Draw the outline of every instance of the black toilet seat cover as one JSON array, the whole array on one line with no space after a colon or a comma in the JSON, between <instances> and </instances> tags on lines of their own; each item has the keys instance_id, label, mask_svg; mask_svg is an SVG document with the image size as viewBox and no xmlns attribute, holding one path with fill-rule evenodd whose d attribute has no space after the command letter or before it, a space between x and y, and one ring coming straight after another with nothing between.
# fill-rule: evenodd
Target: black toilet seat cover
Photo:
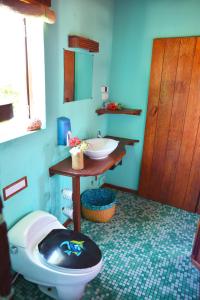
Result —
<instances>
[{"instance_id":1,"label":"black toilet seat cover","mask_svg":"<svg viewBox=\"0 0 200 300\"><path fill-rule=\"evenodd\" d=\"M98 246L88 237L80 233L69 230L61 229L53 229L38 245L39 251L43 258L48 264L64 268L75 269L81 269L93 267L99 263L102 257L101 252Z\"/></svg>"}]
</instances>

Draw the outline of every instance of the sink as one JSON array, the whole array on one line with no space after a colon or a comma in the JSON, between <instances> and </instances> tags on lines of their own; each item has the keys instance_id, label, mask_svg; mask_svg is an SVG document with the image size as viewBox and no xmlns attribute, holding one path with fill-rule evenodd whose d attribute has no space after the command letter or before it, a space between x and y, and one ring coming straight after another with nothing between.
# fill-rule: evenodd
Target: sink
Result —
<instances>
[{"instance_id":1,"label":"sink","mask_svg":"<svg viewBox=\"0 0 200 300\"><path fill-rule=\"evenodd\" d=\"M119 141L107 138L94 138L92 139L85 140L89 145L87 150L84 152L85 154L86 155L92 159L97 160L103 159L105 158L117 148Z\"/></svg>"}]
</instances>

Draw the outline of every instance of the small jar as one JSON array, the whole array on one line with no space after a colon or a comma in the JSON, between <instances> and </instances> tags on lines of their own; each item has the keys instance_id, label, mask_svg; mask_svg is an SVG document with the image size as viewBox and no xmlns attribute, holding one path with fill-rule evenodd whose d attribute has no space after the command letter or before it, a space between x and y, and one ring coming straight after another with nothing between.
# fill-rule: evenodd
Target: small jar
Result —
<instances>
[{"instance_id":1,"label":"small jar","mask_svg":"<svg viewBox=\"0 0 200 300\"><path fill-rule=\"evenodd\" d=\"M74 154L71 154L72 160L72 169L77 170L82 170L84 167L84 160L83 151L81 151Z\"/></svg>"}]
</instances>

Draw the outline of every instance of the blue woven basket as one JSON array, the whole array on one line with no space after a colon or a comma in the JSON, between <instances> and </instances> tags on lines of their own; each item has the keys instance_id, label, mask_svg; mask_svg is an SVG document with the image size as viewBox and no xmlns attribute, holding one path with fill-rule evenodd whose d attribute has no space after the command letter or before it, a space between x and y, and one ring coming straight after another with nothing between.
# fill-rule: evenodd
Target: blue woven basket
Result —
<instances>
[{"instance_id":1,"label":"blue woven basket","mask_svg":"<svg viewBox=\"0 0 200 300\"><path fill-rule=\"evenodd\" d=\"M92 221L99 222L107 222L114 215L115 211L115 199L116 193L109 189L99 188L97 189L91 189L87 190L83 193L81 197L82 211L83 216L88 219Z\"/></svg>"}]
</instances>

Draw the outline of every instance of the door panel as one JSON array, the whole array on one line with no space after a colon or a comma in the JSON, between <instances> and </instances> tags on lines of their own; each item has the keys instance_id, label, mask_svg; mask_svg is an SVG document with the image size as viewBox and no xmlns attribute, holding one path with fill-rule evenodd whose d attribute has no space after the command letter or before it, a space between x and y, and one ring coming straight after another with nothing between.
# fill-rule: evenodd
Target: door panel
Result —
<instances>
[{"instance_id":1,"label":"door panel","mask_svg":"<svg viewBox=\"0 0 200 300\"><path fill-rule=\"evenodd\" d=\"M192 73L189 96L185 118L185 120L182 141L179 157L174 186L171 196L172 203L176 203L176 206L183 207L184 200L189 179L193 156L195 149L195 144L199 121L200 111L200 38L198 38L197 41L195 54Z\"/></svg>"},{"instance_id":2,"label":"door panel","mask_svg":"<svg viewBox=\"0 0 200 300\"><path fill-rule=\"evenodd\" d=\"M200 210L200 121L199 119L198 131L196 139L196 143L195 148L192 165L191 169L186 193L183 205L183 208L190 211L196 211L200 214L199 208Z\"/></svg>"},{"instance_id":3,"label":"door panel","mask_svg":"<svg viewBox=\"0 0 200 300\"><path fill-rule=\"evenodd\" d=\"M164 165L164 171L162 180L160 197L162 202L166 202L166 198L168 204L174 204L171 200L177 166L183 134L184 124L190 86L194 54L196 43L196 38L186 38L181 40L179 59L177 70L175 89L174 94L173 105L168 135L166 152L165 156Z\"/></svg>"},{"instance_id":4,"label":"door panel","mask_svg":"<svg viewBox=\"0 0 200 300\"><path fill-rule=\"evenodd\" d=\"M154 145L153 157L151 169L151 175L149 185L149 195L152 199L160 201L160 192L161 186L158 182L158 178L162 177L164 170L164 166L163 162L165 158L165 155L167 144L168 133L173 102L173 98L175 86L176 75L179 55L180 45L180 39L166 39L164 58L162 72L160 93L159 102L157 122L155 138Z\"/></svg>"},{"instance_id":5,"label":"door panel","mask_svg":"<svg viewBox=\"0 0 200 300\"><path fill-rule=\"evenodd\" d=\"M152 59L148 106L143 155L139 188L139 194L145 197L178 207L194 211L196 208L199 177L197 170L200 166L198 142L200 109L200 39L195 37L189 38L176 38L158 39L154 41ZM156 90L156 94L151 92Z\"/></svg>"},{"instance_id":6,"label":"door panel","mask_svg":"<svg viewBox=\"0 0 200 300\"><path fill-rule=\"evenodd\" d=\"M156 132L157 114L159 101L160 91L160 85L162 73L162 69L164 56L165 44L165 39L156 39L154 41L152 59L152 64L150 77L149 98L147 113L148 117L146 121L145 140L143 151L143 157L145 157L145 160L143 160L143 167L141 170L141 176L142 180L140 180L140 191L142 196L147 197L149 196L147 194L149 186L149 182L151 174L151 167L153 155L155 134Z\"/></svg>"}]
</instances>

